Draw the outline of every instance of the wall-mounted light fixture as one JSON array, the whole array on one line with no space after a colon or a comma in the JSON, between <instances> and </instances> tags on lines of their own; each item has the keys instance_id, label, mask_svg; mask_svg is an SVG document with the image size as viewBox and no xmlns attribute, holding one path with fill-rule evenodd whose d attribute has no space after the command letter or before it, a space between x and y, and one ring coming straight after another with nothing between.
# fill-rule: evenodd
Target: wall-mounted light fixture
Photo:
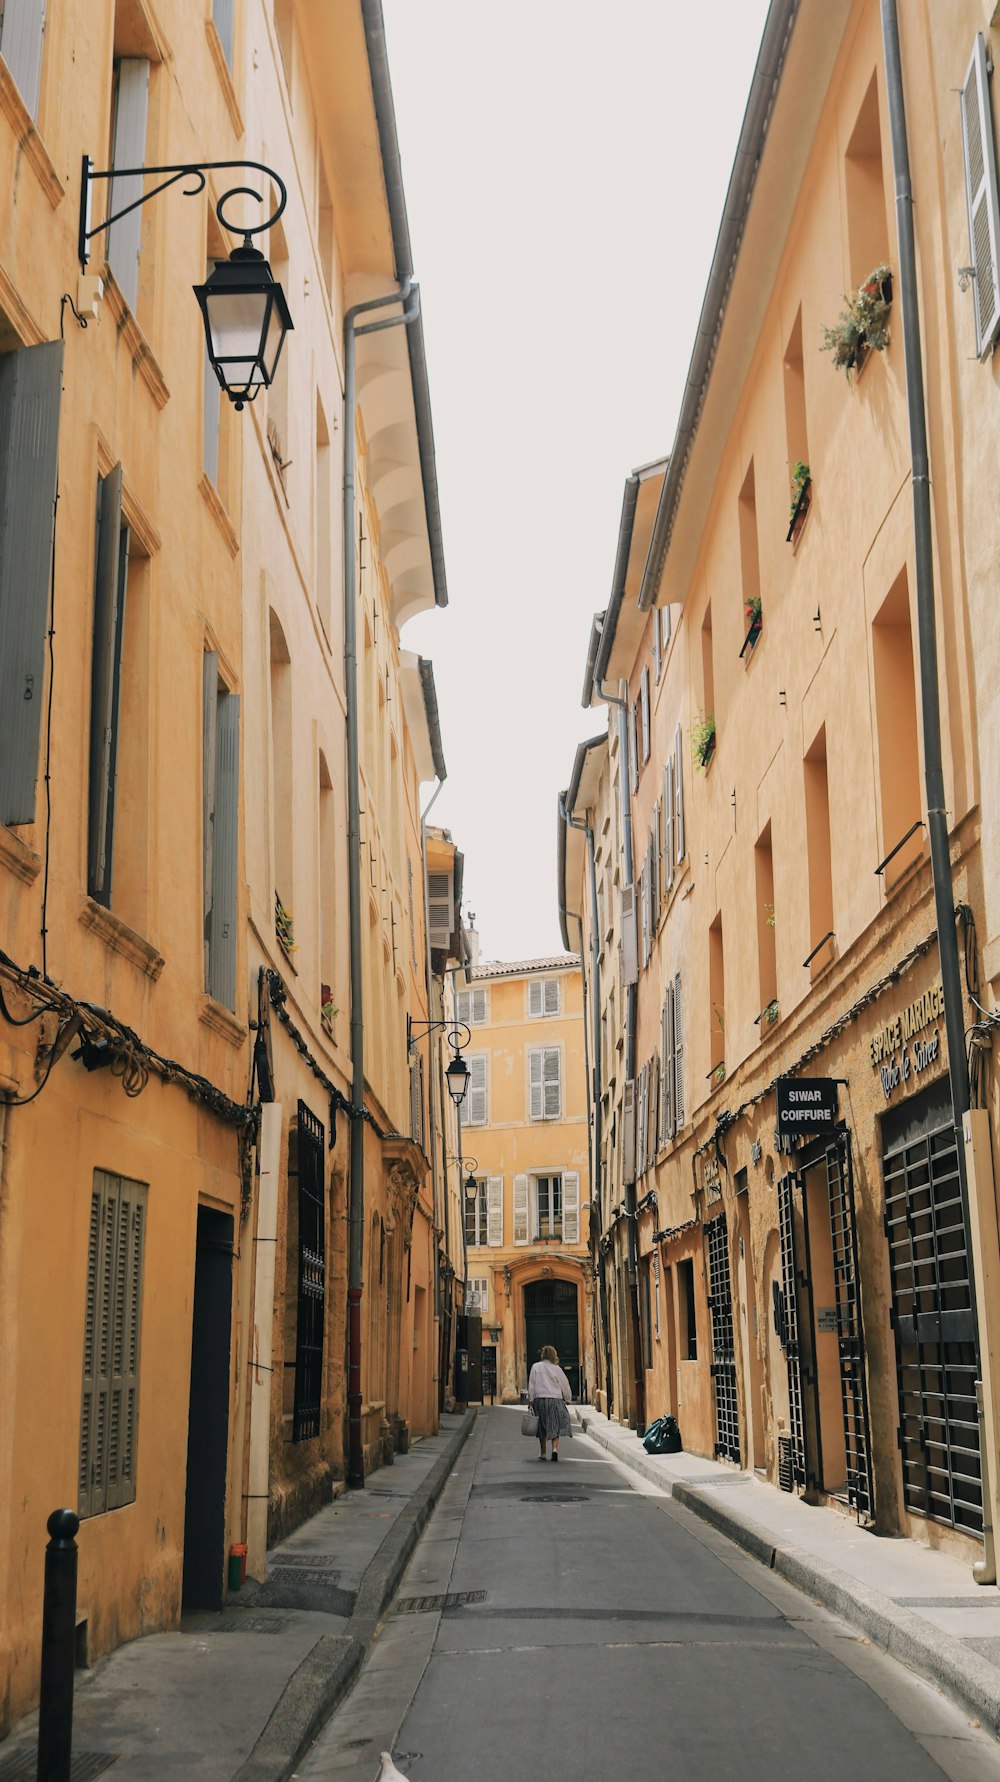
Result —
<instances>
[{"instance_id":1,"label":"wall-mounted light fixture","mask_svg":"<svg viewBox=\"0 0 1000 1782\"><path fill-rule=\"evenodd\" d=\"M471 1043L472 1033L467 1024L441 1021L413 1022L408 1015L407 1020L407 1051L413 1051L416 1043L414 1028L422 1028L421 1038L433 1031L441 1030L446 1032L448 1041L452 1048L452 1056L444 1073L451 1098L459 1109L463 1104L468 1090L471 1074L461 1051Z\"/></svg>"},{"instance_id":2,"label":"wall-mounted light fixture","mask_svg":"<svg viewBox=\"0 0 1000 1782\"><path fill-rule=\"evenodd\" d=\"M217 221L229 234L243 237L228 260L218 260L205 284L193 288L203 316L209 361L221 387L239 411L273 381L286 335L294 326L282 287L275 281L265 256L252 246L251 238L272 228L287 204L287 190L281 178L264 164L248 161L229 161L122 169L95 170L89 156L83 155L78 245L81 267L86 271L91 240L180 180L189 177L197 183L185 187L183 195L195 196L205 189L207 172L236 168L254 168L273 182L280 196L275 210L263 223L251 228L229 222L225 213L226 205L237 196L248 196L263 205L263 195L246 186L231 187L215 202ZM94 182L164 174L160 183L92 228L91 224L91 189Z\"/></svg>"}]
</instances>

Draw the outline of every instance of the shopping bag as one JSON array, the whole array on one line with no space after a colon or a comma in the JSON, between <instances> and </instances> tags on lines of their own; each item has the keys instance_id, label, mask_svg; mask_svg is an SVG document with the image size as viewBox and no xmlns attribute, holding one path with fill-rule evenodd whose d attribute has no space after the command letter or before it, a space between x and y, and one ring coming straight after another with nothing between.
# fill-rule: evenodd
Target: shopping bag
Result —
<instances>
[{"instance_id":1,"label":"shopping bag","mask_svg":"<svg viewBox=\"0 0 1000 1782\"><path fill-rule=\"evenodd\" d=\"M525 1411L522 1417L521 1434L527 1437L538 1437L539 1421L537 1414L529 1407Z\"/></svg>"}]
</instances>

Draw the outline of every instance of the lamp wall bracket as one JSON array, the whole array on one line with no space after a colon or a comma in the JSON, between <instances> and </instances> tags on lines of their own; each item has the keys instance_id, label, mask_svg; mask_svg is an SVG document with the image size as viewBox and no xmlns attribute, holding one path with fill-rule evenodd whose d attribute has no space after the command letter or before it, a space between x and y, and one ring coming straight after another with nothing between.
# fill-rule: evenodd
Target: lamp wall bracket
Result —
<instances>
[{"instance_id":1,"label":"lamp wall bracket","mask_svg":"<svg viewBox=\"0 0 1000 1782\"><path fill-rule=\"evenodd\" d=\"M95 169L89 155L83 155L82 164L78 249L81 267L86 270L89 259L89 244L96 236L105 235L113 224L183 179L190 177L195 183L184 188L183 196L197 196L205 189L207 172L235 169L249 169L262 173L273 182L280 196L276 207L264 222L250 228L228 221L224 209L236 196L248 196L263 206L264 195L245 185L235 185L222 194L214 205L219 225L229 234L242 237L247 246L252 236L266 232L278 221L287 204L287 188L275 170L254 161L223 161L129 168ZM91 227L91 203L93 182L147 176L162 176L160 183L95 226Z\"/></svg>"}]
</instances>

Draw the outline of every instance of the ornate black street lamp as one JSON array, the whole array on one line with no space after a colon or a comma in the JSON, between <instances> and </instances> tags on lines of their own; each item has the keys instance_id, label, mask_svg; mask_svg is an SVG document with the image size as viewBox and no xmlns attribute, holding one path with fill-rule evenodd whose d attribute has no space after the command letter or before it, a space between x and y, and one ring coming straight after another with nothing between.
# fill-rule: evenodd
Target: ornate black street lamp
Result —
<instances>
[{"instance_id":1,"label":"ornate black street lamp","mask_svg":"<svg viewBox=\"0 0 1000 1782\"><path fill-rule=\"evenodd\" d=\"M462 1049L471 1043L472 1033L467 1024L442 1021L413 1022L408 1015L407 1020L407 1051L412 1051L416 1045L415 1028L423 1029L420 1038L436 1030L446 1031L448 1041L452 1048L452 1056L444 1073L451 1098L458 1109L463 1105L468 1090L471 1074L462 1054Z\"/></svg>"},{"instance_id":2,"label":"ornate black street lamp","mask_svg":"<svg viewBox=\"0 0 1000 1782\"><path fill-rule=\"evenodd\" d=\"M449 1093L457 1108L463 1105L468 1089L471 1073L460 1051L455 1050L445 1072Z\"/></svg>"},{"instance_id":3,"label":"ornate black street lamp","mask_svg":"<svg viewBox=\"0 0 1000 1782\"><path fill-rule=\"evenodd\" d=\"M244 239L227 260L218 260L205 284L193 288L203 315L209 361L222 389L239 411L272 383L286 335L294 326L283 291L263 254L252 246L251 238L272 228L286 207L288 191L275 171L257 162L230 161L122 169L95 170L88 155L83 158L78 250L82 268L87 269L90 240L182 178L192 177L197 183L184 188L184 195L195 196L205 189L207 171L235 168L254 168L272 181L280 196L275 210L264 222L252 228L232 223L225 216L225 206L237 196L250 196L263 205L263 195L244 185L231 188L216 201L216 215L221 228ZM149 175L166 175L162 182L94 227L90 226L91 188L93 182Z\"/></svg>"}]
</instances>

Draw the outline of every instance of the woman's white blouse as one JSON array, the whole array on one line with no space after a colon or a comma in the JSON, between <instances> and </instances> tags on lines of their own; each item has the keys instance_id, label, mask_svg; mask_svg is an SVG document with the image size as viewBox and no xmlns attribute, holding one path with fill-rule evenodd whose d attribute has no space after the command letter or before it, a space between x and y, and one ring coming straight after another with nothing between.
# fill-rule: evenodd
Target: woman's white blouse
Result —
<instances>
[{"instance_id":1,"label":"woman's white blouse","mask_svg":"<svg viewBox=\"0 0 1000 1782\"><path fill-rule=\"evenodd\" d=\"M563 1398L568 1404L572 1398L572 1389L566 1373L556 1364L543 1359L532 1365L529 1376L527 1394L529 1401L541 1398Z\"/></svg>"}]
</instances>

